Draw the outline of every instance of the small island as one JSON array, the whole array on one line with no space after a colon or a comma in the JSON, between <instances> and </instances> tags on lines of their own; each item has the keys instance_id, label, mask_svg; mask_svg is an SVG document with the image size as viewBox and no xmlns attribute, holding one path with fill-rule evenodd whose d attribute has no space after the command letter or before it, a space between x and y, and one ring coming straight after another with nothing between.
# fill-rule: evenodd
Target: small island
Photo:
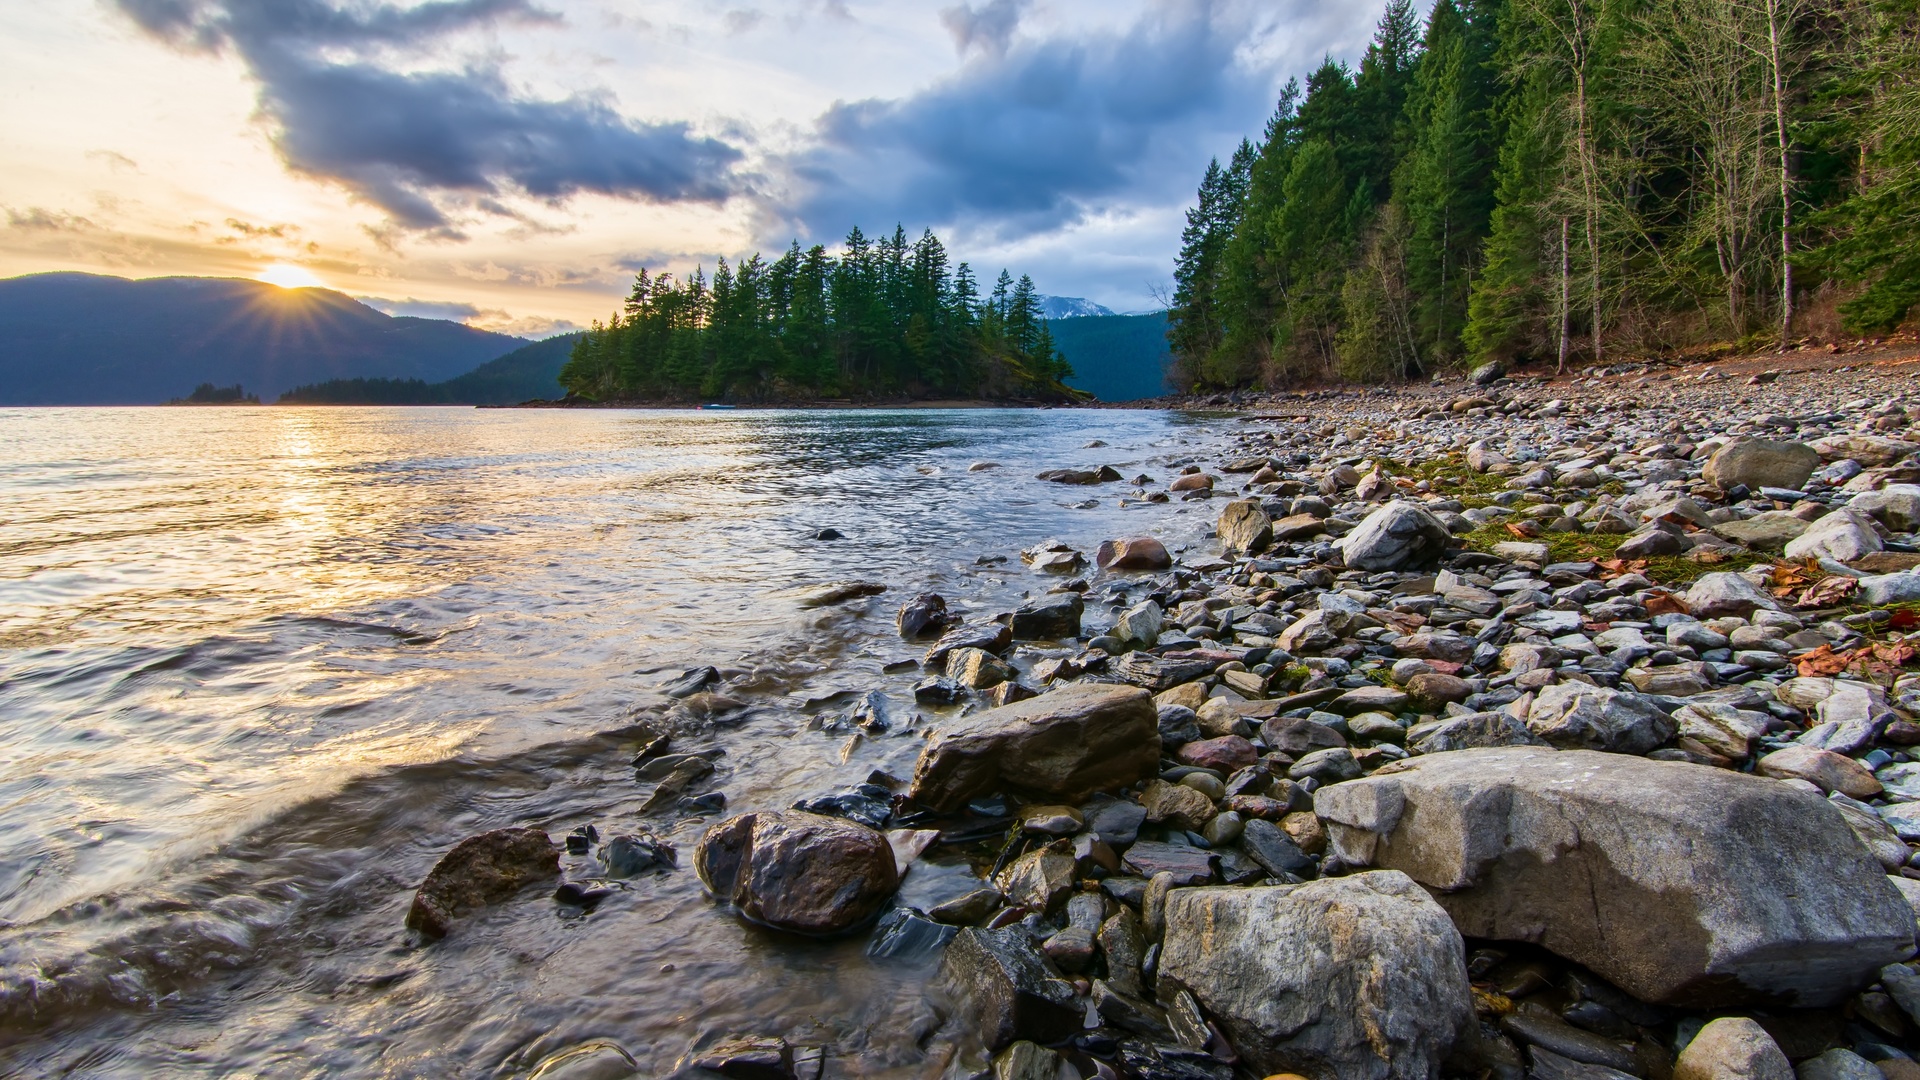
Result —
<instances>
[{"instance_id":1,"label":"small island","mask_svg":"<svg viewBox=\"0 0 1920 1080\"><path fill-rule=\"evenodd\" d=\"M1088 397L1064 384L1073 371L1057 348L1031 277L1002 273L983 300L969 264L950 268L946 247L930 230L911 243L898 225L890 238L872 242L856 226L837 258L819 244L803 251L797 243L771 263L756 253L733 267L721 258L709 280L703 267L684 277L640 270L623 310L583 334L559 376L572 404L677 404L715 402L748 404L867 403L918 399L1067 403Z\"/></svg>"},{"instance_id":2,"label":"small island","mask_svg":"<svg viewBox=\"0 0 1920 1080\"><path fill-rule=\"evenodd\" d=\"M167 404L177 406L224 405L261 405L259 397L255 394L246 393L240 383L229 387L220 387L210 382L199 383L187 397L168 400Z\"/></svg>"}]
</instances>

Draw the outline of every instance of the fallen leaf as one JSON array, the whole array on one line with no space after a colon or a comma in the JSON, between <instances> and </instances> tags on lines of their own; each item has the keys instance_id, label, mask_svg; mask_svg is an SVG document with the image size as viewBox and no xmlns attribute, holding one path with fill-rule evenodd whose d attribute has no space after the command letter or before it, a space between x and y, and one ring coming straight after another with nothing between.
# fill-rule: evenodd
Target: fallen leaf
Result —
<instances>
[{"instance_id":1,"label":"fallen leaf","mask_svg":"<svg viewBox=\"0 0 1920 1080\"><path fill-rule=\"evenodd\" d=\"M1683 598L1672 593L1661 590L1652 590L1645 606L1650 617L1665 614L1690 614L1690 608Z\"/></svg>"},{"instance_id":2,"label":"fallen leaf","mask_svg":"<svg viewBox=\"0 0 1920 1080\"><path fill-rule=\"evenodd\" d=\"M1833 607L1857 591L1858 583L1856 579L1835 575L1826 578L1815 585L1806 588L1796 600L1796 605L1801 608L1818 608Z\"/></svg>"},{"instance_id":3,"label":"fallen leaf","mask_svg":"<svg viewBox=\"0 0 1920 1080\"><path fill-rule=\"evenodd\" d=\"M1830 645L1823 645L1811 651L1795 657L1799 676L1805 677L1830 677L1844 672L1852 662L1852 653L1836 653Z\"/></svg>"},{"instance_id":4,"label":"fallen leaf","mask_svg":"<svg viewBox=\"0 0 1920 1080\"><path fill-rule=\"evenodd\" d=\"M1902 631L1920 628L1920 610L1909 608L1903 608L1893 612L1889 624L1889 628Z\"/></svg>"}]
</instances>

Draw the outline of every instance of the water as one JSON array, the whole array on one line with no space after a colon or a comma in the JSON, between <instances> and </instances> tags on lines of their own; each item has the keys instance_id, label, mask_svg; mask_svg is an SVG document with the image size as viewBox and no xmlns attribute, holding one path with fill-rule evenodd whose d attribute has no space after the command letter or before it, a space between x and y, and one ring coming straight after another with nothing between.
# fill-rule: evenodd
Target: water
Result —
<instances>
[{"instance_id":1,"label":"water","mask_svg":"<svg viewBox=\"0 0 1920 1080\"><path fill-rule=\"evenodd\" d=\"M808 720L878 688L910 715L912 674L881 670L918 652L891 633L892 612L911 593L931 589L982 618L1048 586L1019 563L1017 550L1054 536L1090 551L1102 538L1153 533L1178 549L1210 525L1207 507L1119 505L1120 485L1069 489L1033 480L1037 468L1111 465L1164 478L1220 434L1201 417L1110 411L667 412L258 409L0 410L0 1074L100 1076L526 1076L564 1047L610 1039L651 1076L720 1032L770 1033L829 1048L830 1076L937 1076L951 1050L921 992L925 970L867 962L858 941L806 942L746 926L702 895L689 855L711 818L643 814L623 728L661 718L725 753L707 787L726 793L730 812L773 808L860 782L875 767L906 775L921 740L912 733L863 741L809 728ZM590 821L605 833L646 825L680 845L680 871L634 882L588 916L570 916L535 890L462 923L448 940L423 948L401 928L412 888L445 850L472 832L525 823L559 834ZM677 712L659 688L682 669L713 663L748 707L715 723ZM934 862L910 873L903 900L931 904L972 887L965 865ZM820 610L801 605L803 587L852 577L887 583L887 595ZM830 525L846 540L809 539Z\"/></svg>"}]
</instances>

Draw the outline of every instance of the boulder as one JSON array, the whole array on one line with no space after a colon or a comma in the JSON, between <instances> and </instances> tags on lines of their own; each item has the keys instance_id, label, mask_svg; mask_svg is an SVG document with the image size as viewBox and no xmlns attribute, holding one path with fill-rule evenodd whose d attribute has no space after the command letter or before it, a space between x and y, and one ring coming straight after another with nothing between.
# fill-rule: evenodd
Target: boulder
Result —
<instances>
[{"instance_id":1,"label":"boulder","mask_svg":"<svg viewBox=\"0 0 1920 1080\"><path fill-rule=\"evenodd\" d=\"M937 640L923 657L923 665L928 669L939 670L944 668L949 654L959 648L977 648L993 653L1000 653L1013 643L1013 631L1009 626L999 623L982 623L960 626L950 630Z\"/></svg>"},{"instance_id":2,"label":"boulder","mask_svg":"<svg viewBox=\"0 0 1920 1080\"><path fill-rule=\"evenodd\" d=\"M1920 574L1909 572L1901 572L1867 577L1859 581L1858 590L1860 601L1871 606L1887 606L1920 601Z\"/></svg>"},{"instance_id":3,"label":"boulder","mask_svg":"<svg viewBox=\"0 0 1920 1080\"><path fill-rule=\"evenodd\" d=\"M1018 674L1013 667L990 652L976 648L959 648L949 653L946 660L945 675L961 686L976 690L987 689L1016 678Z\"/></svg>"},{"instance_id":4,"label":"boulder","mask_svg":"<svg viewBox=\"0 0 1920 1080\"><path fill-rule=\"evenodd\" d=\"M1066 686L1027 700L958 719L937 729L917 760L910 795L921 804L940 812L954 811L974 796L1002 789L1072 802L1101 790L1125 786L1157 772L1160 748L1156 709L1149 693L1135 687L1085 683Z\"/></svg>"},{"instance_id":5,"label":"boulder","mask_svg":"<svg viewBox=\"0 0 1920 1080\"><path fill-rule=\"evenodd\" d=\"M982 1038L989 1050L998 1050L1021 1038L1041 1043L1059 1043L1081 1032L1084 1014L1070 984L1059 978L1019 925L995 930L961 929L947 948L935 983L954 1009Z\"/></svg>"},{"instance_id":6,"label":"boulder","mask_svg":"<svg viewBox=\"0 0 1920 1080\"><path fill-rule=\"evenodd\" d=\"M472 910L508 899L528 883L554 878L559 872L559 853L545 832L530 828L510 828L487 832L462 840L435 865L416 892L405 925L432 939L446 936L454 919Z\"/></svg>"},{"instance_id":7,"label":"boulder","mask_svg":"<svg viewBox=\"0 0 1920 1080\"><path fill-rule=\"evenodd\" d=\"M1504 376L1504 369L1502 364L1496 360L1475 367L1469 374L1469 382L1476 387L1484 387L1492 385Z\"/></svg>"},{"instance_id":8,"label":"boulder","mask_svg":"<svg viewBox=\"0 0 1920 1080\"><path fill-rule=\"evenodd\" d=\"M687 1063L691 1069L726 1077L730 1080L791 1080L795 1075L793 1050L785 1040L777 1037L738 1036L725 1039L707 1050L691 1055Z\"/></svg>"},{"instance_id":9,"label":"boulder","mask_svg":"<svg viewBox=\"0 0 1920 1080\"><path fill-rule=\"evenodd\" d=\"M1718 450L1707 463L1703 475L1707 481L1725 489L1740 485L1756 491L1764 486L1799 491L1821 464L1820 454L1808 445L1796 442L1752 439L1734 442Z\"/></svg>"},{"instance_id":10,"label":"boulder","mask_svg":"<svg viewBox=\"0 0 1920 1080\"><path fill-rule=\"evenodd\" d=\"M1424 672L1409 679L1405 686L1409 702L1418 711L1438 714L1447 704L1462 702L1473 693L1473 685L1468 681L1457 676L1435 672Z\"/></svg>"},{"instance_id":11,"label":"boulder","mask_svg":"<svg viewBox=\"0 0 1920 1080\"><path fill-rule=\"evenodd\" d=\"M1214 485L1214 478L1201 472L1179 476L1169 484L1169 490L1173 492L1210 492Z\"/></svg>"},{"instance_id":12,"label":"boulder","mask_svg":"<svg viewBox=\"0 0 1920 1080\"><path fill-rule=\"evenodd\" d=\"M1066 592L1059 594L1050 594L1022 606L1013 613L1010 624L1012 637L1024 640L1059 640L1079 637L1085 601L1078 592Z\"/></svg>"},{"instance_id":13,"label":"boulder","mask_svg":"<svg viewBox=\"0 0 1920 1080\"><path fill-rule=\"evenodd\" d=\"M1478 748L1516 746L1546 746L1545 742L1533 734L1524 723L1503 710L1470 714L1416 725L1407 732L1408 749L1416 754L1429 755Z\"/></svg>"},{"instance_id":14,"label":"boulder","mask_svg":"<svg viewBox=\"0 0 1920 1080\"><path fill-rule=\"evenodd\" d=\"M1682 1051L1674 1067L1672 1080L1796 1080L1793 1068L1773 1038L1755 1021L1742 1017L1725 1017L1708 1022Z\"/></svg>"},{"instance_id":15,"label":"boulder","mask_svg":"<svg viewBox=\"0 0 1920 1080\"><path fill-rule=\"evenodd\" d=\"M1797 539L1809 529L1811 523L1790 513L1777 511L1759 514L1752 518L1713 525L1711 532L1725 540L1756 550L1767 551L1779 551L1787 544Z\"/></svg>"},{"instance_id":16,"label":"boulder","mask_svg":"<svg viewBox=\"0 0 1920 1080\"><path fill-rule=\"evenodd\" d=\"M1677 723L1648 698L1579 682L1567 682L1546 687L1538 693L1526 718L1527 728L1546 743L1564 749L1582 749L1642 755L1665 743L1675 734Z\"/></svg>"},{"instance_id":17,"label":"boulder","mask_svg":"<svg viewBox=\"0 0 1920 1080\"><path fill-rule=\"evenodd\" d=\"M1317 1080L1429 1080L1472 1015L1463 941L1440 906L1403 873L1372 872L1293 885L1252 888L1203 887L1172 890L1166 895L1165 936L1158 968L1161 980L1188 991L1217 1022L1254 1076L1293 1072Z\"/></svg>"},{"instance_id":18,"label":"boulder","mask_svg":"<svg viewBox=\"0 0 1920 1080\"><path fill-rule=\"evenodd\" d=\"M849 820L798 811L743 814L708 829L696 849L695 866L700 879L715 896L736 906L744 917L767 926L807 935L829 935L849 930L874 918L896 890L901 879L893 851L883 833Z\"/></svg>"},{"instance_id":19,"label":"boulder","mask_svg":"<svg viewBox=\"0 0 1920 1080\"><path fill-rule=\"evenodd\" d=\"M1779 605L1773 598L1741 574L1729 572L1718 572L1702 575L1689 590L1685 598L1691 612L1696 617L1704 619L1726 616L1747 616L1756 610L1779 610Z\"/></svg>"},{"instance_id":20,"label":"boulder","mask_svg":"<svg viewBox=\"0 0 1920 1080\"><path fill-rule=\"evenodd\" d=\"M1881 794L1882 785L1864 766L1841 754L1815 747L1795 745L1768 754L1758 760L1755 767L1761 775L1781 779L1805 780L1828 792L1838 792L1856 799L1868 799Z\"/></svg>"},{"instance_id":21,"label":"boulder","mask_svg":"<svg viewBox=\"0 0 1920 1080\"><path fill-rule=\"evenodd\" d=\"M1894 532L1910 532L1920 529L1920 486L1909 484L1891 484L1876 491L1864 492L1855 496L1848 504L1849 510L1875 519Z\"/></svg>"},{"instance_id":22,"label":"boulder","mask_svg":"<svg viewBox=\"0 0 1920 1080\"><path fill-rule=\"evenodd\" d=\"M1104 568L1126 571L1156 571L1172 567L1172 557L1158 540L1146 537L1119 540L1103 542L1096 552L1096 564Z\"/></svg>"},{"instance_id":23,"label":"boulder","mask_svg":"<svg viewBox=\"0 0 1920 1080\"><path fill-rule=\"evenodd\" d=\"M1817 520L1799 537L1785 546L1784 552L1788 559L1799 560L1826 558L1843 563L1850 563L1872 553L1883 550L1884 546L1868 518L1851 510L1836 510Z\"/></svg>"},{"instance_id":24,"label":"boulder","mask_svg":"<svg viewBox=\"0 0 1920 1080\"><path fill-rule=\"evenodd\" d=\"M959 621L958 617L949 611L945 599L938 594L924 593L915 596L897 612L897 630L903 638L912 639L943 634L955 623Z\"/></svg>"},{"instance_id":25,"label":"boulder","mask_svg":"<svg viewBox=\"0 0 1920 1080\"><path fill-rule=\"evenodd\" d=\"M1341 539L1339 546L1348 567L1365 570L1392 571L1426 566L1437 562L1445 553L1451 534L1447 527L1424 508L1410 502L1396 501L1381 507L1370 514L1351 532Z\"/></svg>"},{"instance_id":26,"label":"boulder","mask_svg":"<svg viewBox=\"0 0 1920 1080\"><path fill-rule=\"evenodd\" d=\"M1156 644L1165 624L1165 615L1159 605L1150 600L1146 600L1126 610L1117 620L1111 632L1112 636L1124 644L1150 648Z\"/></svg>"},{"instance_id":27,"label":"boulder","mask_svg":"<svg viewBox=\"0 0 1920 1080\"><path fill-rule=\"evenodd\" d=\"M1706 1008L1760 1001L1801 1006L1830 1005L1869 982L1880 966L1911 955L1915 921L1837 810L1812 791L1724 770L1620 755L1517 748L1463 750L1390 764L1368 777L1316 791L1315 810L1327 822L1335 855L1349 863L1401 870L1432 890L1467 937L1535 942L1592 970L1643 1001Z\"/></svg>"},{"instance_id":28,"label":"boulder","mask_svg":"<svg viewBox=\"0 0 1920 1080\"><path fill-rule=\"evenodd\" d=\"M1223 551L1228 554L1251 554L1263 551L1273 542L1273 521L1263 509L1259 500L1245 499L1228 503L1219 516L1216 529Z\"/></svg>"}]
</instances>

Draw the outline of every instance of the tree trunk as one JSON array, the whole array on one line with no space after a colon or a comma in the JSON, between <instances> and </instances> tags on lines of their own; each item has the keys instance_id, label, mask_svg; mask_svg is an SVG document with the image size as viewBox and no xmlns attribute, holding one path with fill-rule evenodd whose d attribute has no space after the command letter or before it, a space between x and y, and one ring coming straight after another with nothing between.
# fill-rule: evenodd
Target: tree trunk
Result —
<instances>
[{"instance_id":1,"label":"tree trunk","mask_svg":"<svg viewBox=\"0 0 1920 1080\"><path fill-rule=\"evenodd\" d=\"M1786 126L1784 95L1784 35L1787 29L1782 24L1782 0L1767 0L1770 63L1773 83L1774 113L1777 140L1781 213L1781 316L1779 350L1783 354L1789 347L1793 312L1792 225L1790 146Z\"/></svg>"},{"instance_id":2,"label":"tree trunk","mask_svg":"<svg viewBox=\"0 0 1920 1080\"><path fill-rule=\"evenodd\" d=\"M1570 282L1571 268L1569 238L1569 217L1563 214L1560 220L1560 282L1558 360L1556 374L1564 374L1569 353L1570 311Z\"/></svg>"}]
</instances>

